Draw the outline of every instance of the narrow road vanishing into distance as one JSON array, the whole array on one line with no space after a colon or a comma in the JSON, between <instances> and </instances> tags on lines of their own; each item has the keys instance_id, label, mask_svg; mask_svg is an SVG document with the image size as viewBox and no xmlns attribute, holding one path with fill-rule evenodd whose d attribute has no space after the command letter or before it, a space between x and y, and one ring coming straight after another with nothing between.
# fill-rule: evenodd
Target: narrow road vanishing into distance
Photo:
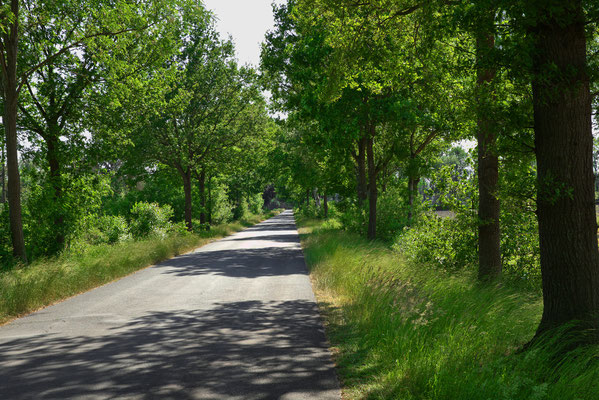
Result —
<instances>
[{"instance_id":1,"label":"narrow road vanishing into distance","mask_svg":"<svg viewBox=\"0 0 599 400\"><path fill-rule=\"evenodd\" d=\"M288 210L276 217L231 236L109 284L17 320L0 328L0 399L132 398L137 399L340 399L339 387L306 269L292 212Z\"/></svg>"}]
</instances>

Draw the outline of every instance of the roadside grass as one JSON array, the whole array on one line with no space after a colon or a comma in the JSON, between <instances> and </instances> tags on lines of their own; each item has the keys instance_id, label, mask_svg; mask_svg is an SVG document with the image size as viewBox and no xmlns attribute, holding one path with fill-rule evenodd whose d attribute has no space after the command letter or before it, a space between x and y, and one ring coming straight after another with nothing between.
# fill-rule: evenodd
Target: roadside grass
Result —
<instances>
[{"instance_id":1,"label":"roadside grass","mask_svg":"<svg viewBox=\"0 0 599 400\"><path fill-rule=\"evenodd\" d=\"M449 399L453 400L498 399L599 399L599 347L584 348L558 359L554 354L568 344L565 337L544 341L524 352L518 352L533 336L542 312L542 301L538 294L508 285L480 286L472 273L450 274L438 269L405 263L399 254L386 246L340 230L334 221L299 220L302 243L344 389L344 399Z\"/></svg>"},{"instance_id":2,"label":"roadside grass","mask_svg":"<svg viewBox=\"0 0 599 400\"><path fill-rule=\"evenodd\" d=\"M4 323L40 308L115 280L151 265L171 258L248 227L277 214L279 212L270 212L264 215L253 215L242 220L214 226L210 230L194 234L175 234L162 238L150 238L138 241L127 241L111 245L105 244L86 247L84 251L66 251L54 258L37 260L30 265L0 273L0 324Z\"/></svg>"}]
</instances>

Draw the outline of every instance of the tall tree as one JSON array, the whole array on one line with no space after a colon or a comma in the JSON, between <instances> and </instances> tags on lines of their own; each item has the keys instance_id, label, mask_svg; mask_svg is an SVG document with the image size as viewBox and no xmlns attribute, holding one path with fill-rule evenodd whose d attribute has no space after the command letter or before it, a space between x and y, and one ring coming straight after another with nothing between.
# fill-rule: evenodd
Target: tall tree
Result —
<instances>
[{"instance_id":1,"label":"tall tree","mask_svg":"<svg viewBox=\"0 0 599 400\"><path fill-rule=\"evenodd\" d=\"M599 332L599 258L593 184L591 101L587 68L587 44L585 28L588 22L581 0L552 1L533 1L524 5L528 19L523 20L534 45L532 52L535 144L538 173L538 192L537 200L544 308L537 334L572 321L581 321L583 330L592 329ZM599 335L591 335L593 342L599 340Z\"/></svg>"},{"instance_id":2,"label":"tall tree","mask_svg":"<svg viewBox=\"0 0 599 400\"><path fill-rule=\"evenodd\" d=\"M494 30L495 18L495 11L492 7L486 6L479 16L476 31L477 85L477 139L478 161L478 188L479 194L478 215L479 219L478 230L478 253L479 265L478 276L481 281L488 281L497 279L500 275L502 270L500 244L501 240L500 229L500 204L498 195L499 159L497 152L497 127L491 111L495 98L493 92L494 80L496 73L492 58L495 44L495 34Z\"/></svg>"},{"instance_id":3,"label":"tall tree","mask_svg":"<svg viewBox=\"0 0 599 400\"><path fill-rule=\"evenodd\" d=\"M2 94L4 102L3 121L6 139L9 207L11 237L14 255L23 261L27 260L24 241L21 205L21 188L18 161L18 139L17 134L19 99L23 88L27 87L33 74L41 68L51 65L61 56L74 49L80 48L90 40L103 37L112 37L127 32L143 29L148 26L144 10L160 8L160 3L150 2L134 11L127 1L108 2L94 1L86 6L77 1L56 0L43 2L12 0L3 6L0 15L0 25L3 29L0 35L0 67L2 74ZM54 32L39 43L36 34L46 26L62 25L64 21L65 27L62 34ZM88 15L84 11L87 8L96 9L97 13ZM40 46L45 47L46 51L38 52Z\"/></svg>"}]
</instances>

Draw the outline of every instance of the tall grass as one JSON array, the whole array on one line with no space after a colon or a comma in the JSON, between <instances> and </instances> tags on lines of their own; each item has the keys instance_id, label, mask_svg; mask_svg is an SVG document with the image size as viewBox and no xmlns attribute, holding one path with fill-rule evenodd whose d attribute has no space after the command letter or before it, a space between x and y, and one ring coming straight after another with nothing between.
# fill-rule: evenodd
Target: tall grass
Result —
<instances>
[{"instance_id":1,"label":"tall grass","mask_svg":"<svg viewBox=\"0 0 599 400\"><path fill-rule=\"evenodd\" d=\"M441 270L405 262L398 253L381 244L367 241L358 236L337 230L329 221L324 227L313 221L301 221L302 242L335 354L346 397L352 399L549 399L599 399L599 347L580 349L561 358L554 357L564 339L548 340L523 353L518 351L533 336L542 311L541 300L538 295L515 287L478 285L473 274L449 274Z\"/></svg>"},{"instance_id":2,"label":"tall grass","mask_svg":"<svg viewBox=\"0 0 599 400\"><path fill-rule=\"evenodd\" d=\"M59 257L38 260L30 265L0 273L0 324L60 300L112 281L148 266L201 246L213 240L226 236L274 215L274 212L266 215L255 215L247 217L240 221L214 226L211 230L195 234L176 234L163 238L153 238L137 241L128 241L111 245L106 244L86 247L83 251L65 251Z\"/></svg>"}]
</instances>

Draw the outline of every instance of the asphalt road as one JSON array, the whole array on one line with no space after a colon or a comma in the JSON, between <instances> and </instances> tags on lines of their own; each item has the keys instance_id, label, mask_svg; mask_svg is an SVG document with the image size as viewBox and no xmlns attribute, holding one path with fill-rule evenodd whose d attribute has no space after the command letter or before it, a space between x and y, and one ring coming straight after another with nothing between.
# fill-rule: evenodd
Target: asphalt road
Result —
<instances>
[{"instance_id":1,"label":"asphalt road","mask_svg":"<svg viewBox=\"0 0 599 400\"><path fill-rule=\"evenodd\" d=\"M132 398L143 399L340 399L339 387L309 280L292 213L287 212L253 227L110 284L93 290L0 327L0 399Z\"/></svg>"}]
</instances>

